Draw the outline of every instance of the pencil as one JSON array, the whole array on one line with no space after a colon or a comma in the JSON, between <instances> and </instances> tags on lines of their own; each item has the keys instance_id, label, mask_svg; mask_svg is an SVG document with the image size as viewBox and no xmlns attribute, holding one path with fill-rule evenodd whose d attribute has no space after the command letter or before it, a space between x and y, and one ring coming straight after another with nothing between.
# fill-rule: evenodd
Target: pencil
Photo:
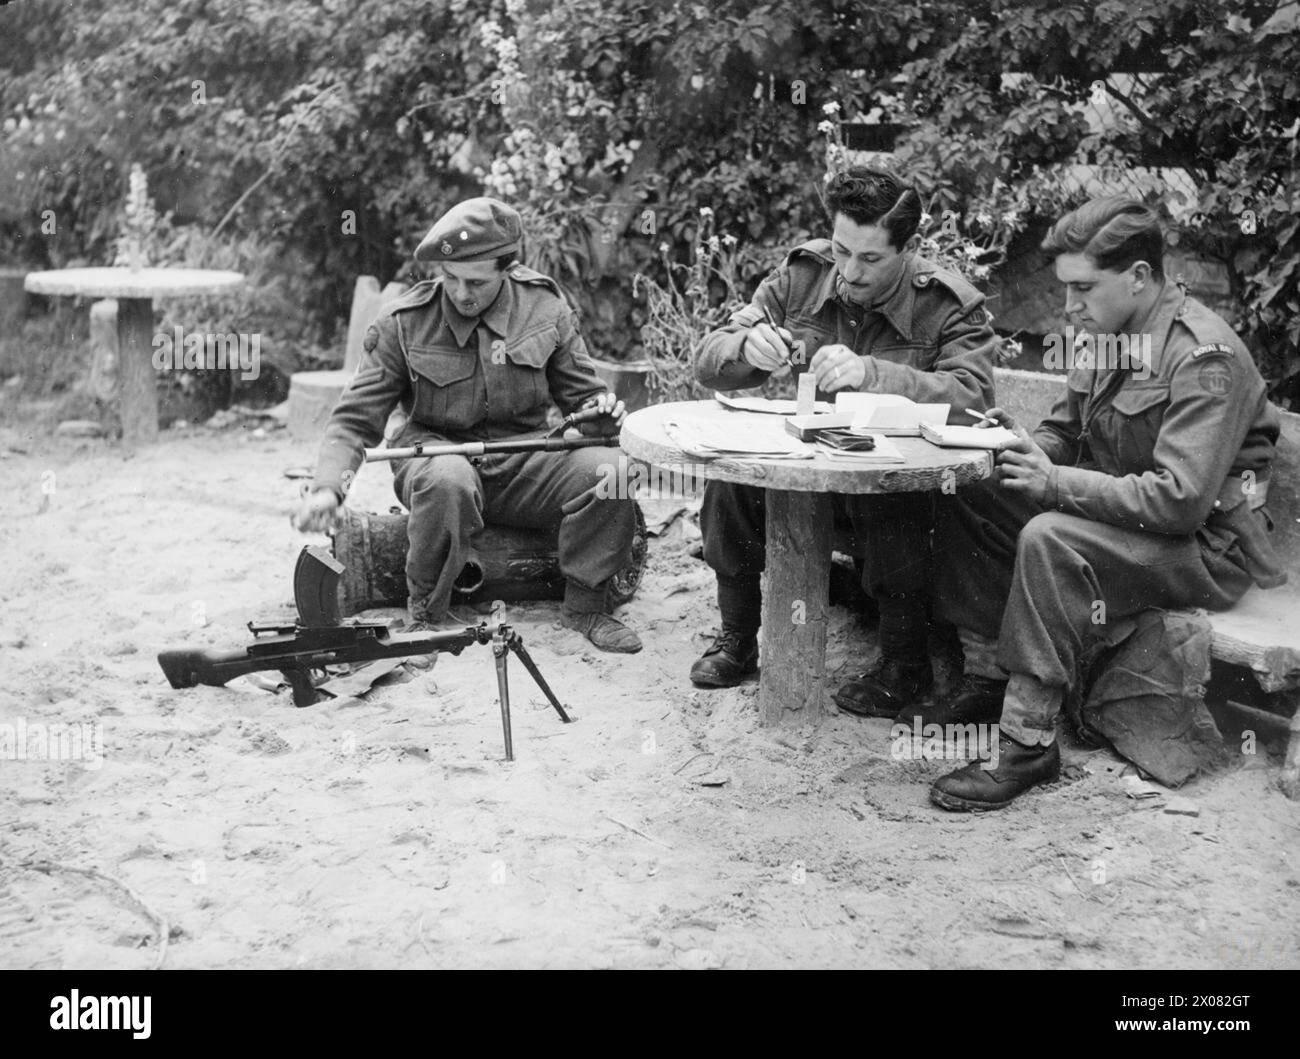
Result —
<instances>
[{"instance_id":1,"label":"pencil","mask_svg":"<svg viewBox=\"0 0 1300 1059\"><path fill-rule=\"evenodd\" d=\"M998 426L998 420L990 416L983 412L972 409L966 409L967 414Z\"/></svg>"}]
</instances>

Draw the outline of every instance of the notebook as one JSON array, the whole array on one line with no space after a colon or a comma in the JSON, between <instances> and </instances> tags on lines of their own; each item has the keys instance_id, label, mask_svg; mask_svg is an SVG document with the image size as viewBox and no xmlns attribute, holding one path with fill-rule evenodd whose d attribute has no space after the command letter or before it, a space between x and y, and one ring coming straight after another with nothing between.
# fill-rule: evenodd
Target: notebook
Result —
<instances>
[{"instance_id":1,"label":"notebook","mask_svg":"<svg viewBox=\"0 0 1300 1059\"><path fill-rule=\"evenodd\" d=\"M920 426L921 437L940 447L957 447L995 450L1007 443L1016 439L1017 434L1003 427L989 427L985 428L961 425L935 425L924 423Z\"/></svg>"},{"instance_id":2,"label":"notebook","mask_svg":"<svg viewBox=\"0 0 1300 1059\"><path fill-rule=\"evenodd\" d=\"M836 395L835 412L840 413L851 413L854 417L852 428L855 432L878 434L889 436L919 436L921 424L928 423L936 425L946 423L951 405L944 403L917 403L900 395L853 392L841 392Z\"/></svg>"}]
</instances>

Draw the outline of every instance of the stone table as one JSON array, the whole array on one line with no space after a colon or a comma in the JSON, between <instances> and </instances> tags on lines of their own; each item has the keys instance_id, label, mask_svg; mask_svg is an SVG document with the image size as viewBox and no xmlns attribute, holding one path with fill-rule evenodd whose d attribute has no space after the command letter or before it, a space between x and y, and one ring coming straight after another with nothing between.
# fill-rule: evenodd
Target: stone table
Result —
<instances>
[{"instance_id":1,"label":"stone table","mask_svg":"<svg viewBox=\"0 0 1300 1059\"><path fill-rule=\"evenodd\" d=\"M906 462L859 466L820 455L805 460L727 457L707 460L682 452L665 432L665 423L713 422L740 423L738 417L772 419L771 414L733 411L713 401L661 403L628 415L619 442L628 457L665 468L690 468L691 477L735 482L766 489L766 567L763 600L759 709L762 723L775 723L786 717L799 722L819 722L828 712L825 691L825 653L833 516L830 495L953 489L991 475L993 460L989 451L938 447L919 437L891 437ZM685 662L680 677L686 681Z\"/></svg>"},{"instance_id":2,"label":"stone table","mask_svg":"<svg viewBox=\"0 0 1300 1059\"><path fill-rule=\"evenodd\" d=\"M213 295L231 290L244 282L243 273L173 267L147 268L105 267L68 269L28 273L24 284L27 292L51 296L77 296L118 299L117 327L119 351L118 378L119 411L123 430L123 441L129 444L146 444L156 441L158 433L156 374L152 364L154 323L152 299L158 297Z\"/></svg>"}]
</instances>

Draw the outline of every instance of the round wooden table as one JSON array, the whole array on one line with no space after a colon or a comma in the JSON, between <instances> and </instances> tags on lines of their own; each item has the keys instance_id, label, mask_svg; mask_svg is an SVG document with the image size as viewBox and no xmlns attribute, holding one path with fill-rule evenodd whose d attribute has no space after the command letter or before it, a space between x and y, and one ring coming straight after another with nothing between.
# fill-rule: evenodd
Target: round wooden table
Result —
<instances>
[{"instance_id":1,"label":"round wooden table","mask_svg":"<svg viewBox=\"0 0 1300 1059\"><path fill-rule=\"evenodd\" d=\"M241 272L179 268L143 268L109 267L68 269L29 273L24 284L28 292L50 296L80 296L117 299L118 381L119 408L124 442L130 444L153 443L158 435L157 391L153 362L153 298L219 294L245 282Z\"/></svg>"},{"instance_id":2,"label":"round wooden table","mask_svg":"<svg viewBox=\"0 0 1300 1059\"><path fill-rule=\"evenodd\" d=\"M779 418L765 414L730 410L714 401L664 403L634 412L625 421L620 438L621 448L633 459L663 467L689 467L694 477L751 485L768 490L766 509L766 564L762 621L764 631L759 701L760 717L765 724L782 720L817 721L827 714L825 655L833 516L830 495L941 490L948 491L989 476L993 463L989 451L938 447L918 437L891 437L906 463L855 466L820 455L807 459L737 458L702 459L678 448L665 429L667 423L713 422L726 424Z\"/></svg>"}]
</instances>

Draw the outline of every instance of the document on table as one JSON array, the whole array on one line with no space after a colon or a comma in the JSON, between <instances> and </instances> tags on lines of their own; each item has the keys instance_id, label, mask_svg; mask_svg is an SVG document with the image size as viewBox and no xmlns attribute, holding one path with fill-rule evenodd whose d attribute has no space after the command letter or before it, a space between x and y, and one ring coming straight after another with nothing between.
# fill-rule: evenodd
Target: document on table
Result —
<instances>
[{"instance_id":1,"label":"document on table","mask_svg":"<svg viewBox=\"0 0 1300 1059\"><path fill-rule=\"evenodd\" d=\"M732 410L781 415L793 415L797 413L797 401L790 399L773 399L749 396L734 397L715 391L714 396L718 403ZM835 409L831 402L820 401L815 403L814 411L820 413L832 413Z\"/></svg>"},{"instance_id":2,"label":"document on table","mask_svg":"<svg viewBox=\"0 0 1300 1059\"><path fill-rule=\"evenodd\" d=\"M917 403L901 395L852 392L841 392L836 395L835 410L840 413L851 412L854 418L851 430L856 433L884 434L890 436L919 436L922 424L940 425L946 422L950 411L950 405L946 403Z\"/></svg>"},{"instance_id":3,"label":"document on table","mask_svg":"<svg viewBox=\"0 0 1300 1059\"><path fill-rule=\"evenodd\" d=\"M737 417L723 421L697 420L668 420L663 423L664 432L676 447L688 454L707 459L731 456L763 458L806 459L815 455L814 449L786 433L783 420L776 417Z\"/></svg>"},{"instance_id":4,"label":"document on table","mask_svg":"<svg viewBox=\"0 0 1300 1059\"><path fill-rule=\"evenodd\" d=\"M818 454L831 459L846 466L905 463L905 458L894 443L885 435L873 434L874 448L866 451L838 449L832 445L821 442L817 444Z\"/></svg>"},{"instance_id":5,"label":"document on table","mask_svg":"<svg viewBox=\"0 0 1300 1059\"><path fill-rule=\"evenodd\" d=\"M980 427L960 425L946 425L934 426L922 423L921 436L932 443L942 447L957 447L996 450L1004 444L1016 440L1017 434L1003 427Z\"/></svg>"}]
</instances>

